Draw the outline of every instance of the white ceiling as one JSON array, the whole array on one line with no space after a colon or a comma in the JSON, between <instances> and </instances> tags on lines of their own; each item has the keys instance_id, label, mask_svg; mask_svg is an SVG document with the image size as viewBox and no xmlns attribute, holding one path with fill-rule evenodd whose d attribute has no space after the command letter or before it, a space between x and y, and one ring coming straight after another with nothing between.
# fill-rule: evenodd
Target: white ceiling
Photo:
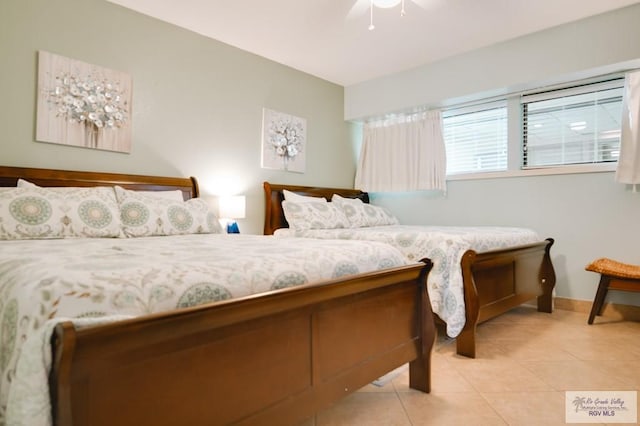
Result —
<instances>
[{"instance_id":1,"label":"white ceiling","mask_svg":"<svg viewBox=\"0 0 640 426\"><path fill-rule=\"evenodd\" d=\"M405 0L406 16L400 17L400 6L392 9L374 9L375 30L369 31L369 0L108 0L139 12L182 27L338 84L347 86L405 70L537 31L640 2L639 0Z\"/></svg>"}]
</instances>

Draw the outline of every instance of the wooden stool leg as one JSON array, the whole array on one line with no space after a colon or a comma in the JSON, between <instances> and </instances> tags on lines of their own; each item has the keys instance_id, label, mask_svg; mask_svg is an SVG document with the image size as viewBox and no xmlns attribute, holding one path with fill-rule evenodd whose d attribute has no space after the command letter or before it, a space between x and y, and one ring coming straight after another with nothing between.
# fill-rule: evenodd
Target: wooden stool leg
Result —
<instances>
[{"instance_id":1,"label":"wooden stool leg","mask_svg":"<svg viewBox=\"0 0 640 426\"><path fill-rule=\"evenodd\" d=\"M588 320L588 324L592 324L596 315L600 315L609 287L610 277L602 274L597 291Z\"/></svg>"}]
</instances>

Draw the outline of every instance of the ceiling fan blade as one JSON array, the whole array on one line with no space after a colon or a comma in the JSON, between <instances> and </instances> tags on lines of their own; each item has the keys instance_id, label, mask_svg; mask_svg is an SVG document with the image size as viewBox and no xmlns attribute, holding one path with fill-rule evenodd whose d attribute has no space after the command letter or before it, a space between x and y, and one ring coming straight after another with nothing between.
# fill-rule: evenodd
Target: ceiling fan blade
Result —
<instances>
[{"instance_id":1,"label":"ceiling fan blade","mask_svg":"<svg viewBox=\"0 0 640 426\"><path fill-rule=\"evenodd\" d=\"M356 0L353 5L349 11L347 15L347 19L351 19L359 17L365 14L368 10L371 4L371 0Z\"/></svg>"}]
</instances>

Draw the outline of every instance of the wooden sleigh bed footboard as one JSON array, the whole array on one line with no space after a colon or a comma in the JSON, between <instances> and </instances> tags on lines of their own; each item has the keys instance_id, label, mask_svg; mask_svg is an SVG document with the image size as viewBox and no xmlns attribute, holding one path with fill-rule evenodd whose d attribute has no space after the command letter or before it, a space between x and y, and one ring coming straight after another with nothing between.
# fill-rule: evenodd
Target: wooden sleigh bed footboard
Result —
<instances>
[{"instance_id":1,"label":"wooden sleigh bed footboard","mask_svg":"<svg viewBox=\"0 0 640 426\"><path fill-rule=\"evenodd\" d=\"M466 251L461 262L465 304L465 326L457 338L457 353L475 359L476 353L475 335L477 325L531 300L537 299L538 311L552 313L552 296L556 278L550 255L550 249L554 242L552 237L537 243L484 252ZM365 202L369 202L368 194L359 190L334 188L281 185L263 182L266 206L264 234L273 234L278 228L287 228L288 224L281 204L284 199L284 189L306 196L324 197L329 201L334 193L343 197L358 198Z\"/></svg>"},{"instance_id":2,"label":"wooden sleigh bed footboard","mask_svg":"<svg viewBox=\"0 0 640 426\"><path fill-rule=\"evenodd\" d=\"M552 297L555 284L555 274L550 255L550 249L554 242L550 237L542 242L505 249L477 253L472 250L465 252L461 262L464 290L466 322L462 332L456 337L457 353L474 359L476 355L475 337L477 325L536 298L538 311L552 313Z\"/></svg>"},{"instance_id":3,"label":"wooden sleigh bed footboard","mask_svg":"<svg viewBox=\"0 0 640 426\"><path fill-rule=\"evenodd\" d=\"M53 337L54 363L50 378L55 426L112 426L141 425L294 424L401 365L410 363L410 387L425 392L430 392L430 357L435 338L435 326L426 288L426 276L432 264L426 263L352 276L324 283L291 288L239 299L76 330L71 322L58 324Z\"/></svg>"}]
</instances>

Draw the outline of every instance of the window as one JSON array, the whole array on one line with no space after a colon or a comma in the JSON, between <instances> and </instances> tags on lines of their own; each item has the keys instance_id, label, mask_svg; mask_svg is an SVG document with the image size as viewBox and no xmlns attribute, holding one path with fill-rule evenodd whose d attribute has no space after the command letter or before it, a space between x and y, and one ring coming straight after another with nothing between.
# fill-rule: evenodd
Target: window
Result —
<instances>
[{"instance_id":1,"label":"window","mask_svg":"<svg viewBox=\"0 0 640 426\"><path fill-rule=\"evenodd\" d=\"M476 100L472 103L453 106L443 111L443 134L446 150L446 174L453 179L465 179L486 176L496 177L503 176L566 173L612 170L619 157L624 81L624 76L622 72L535 90Z\"/></svg>"},{"instance_id":2,"label":"window","mask_svg":"<svg viewBox=\"0 0 640 426\"><path fill-rule=\"evenodd\" d=\"M507 170L507 108L506 101L499 101L494 103L448 110L443 113L443 134L445 143L447 159L447 175L466 173L497 171Z\"/></svg>"},{"instance_id":3,"label":"window","mask_svg":"<svg viewBox=\"0 0 640 426\"><path fill-rule=\"evenodd\" d=\"M605 82L523 96L522 101L523 168L529 168L593 163L616 162L619 155L622 106L622 99L624 79L617 79Z\"/></svg>"}]
</instances>

